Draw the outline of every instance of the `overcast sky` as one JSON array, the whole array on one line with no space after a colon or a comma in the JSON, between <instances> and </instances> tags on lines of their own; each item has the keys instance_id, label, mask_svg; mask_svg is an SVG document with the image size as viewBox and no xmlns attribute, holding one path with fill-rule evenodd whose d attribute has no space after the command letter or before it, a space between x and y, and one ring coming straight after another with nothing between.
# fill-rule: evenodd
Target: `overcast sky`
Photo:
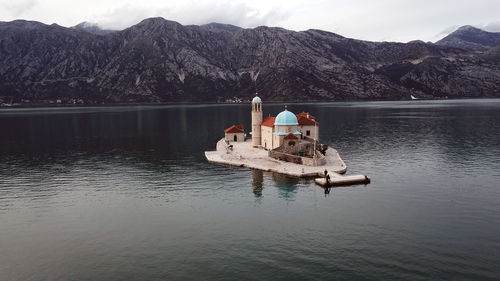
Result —
<instances>
[{"instance_id":1,"label":"overcast sky","mask_svg":"<svg viewBox=\"0 0 500 281\"><path fill-rule=\"evenodd\" d=\"M57 0L0 0L0 21L10 21L16 19L36 20L48 24L56 23L63 26L72 26L84 21L97 22L101 27L111 29L122 29L137 23L145 18L159 16L185 24L203 24L211 22L228 23L243 27L255 27L260 25L277 26L294 30L320 29L334 32L347 37L375 41L398 41L405 42L418 39L426 41L436 41L458 26L471 25L490 31L500 32L500 0L329 0L250 0L246 1L234 0L146 0L140 1L118 0L87 0L83 1Z\"/></svg>"}]
</instances>

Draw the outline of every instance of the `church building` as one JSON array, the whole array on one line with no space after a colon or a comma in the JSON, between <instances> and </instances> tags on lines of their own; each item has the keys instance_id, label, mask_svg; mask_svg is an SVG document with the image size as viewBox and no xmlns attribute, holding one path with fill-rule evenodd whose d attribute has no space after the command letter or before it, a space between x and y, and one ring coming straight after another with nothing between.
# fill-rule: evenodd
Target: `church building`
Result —
<instances>
[{"instance_id":1,"label":"church building","mask_svg":"<svg viewBox=\"0 0 500 281\"><path fill-rule=\"evenodd\" d=\"M295 136L299 139L308 139L312 141L318 140L319 132L319 122L316 121L314 116L304 112L297 114L297 115L286 109L278 114L276 117L270 116L263 120L262 115L262 100L257 96L252 99L252 147L261 147L267 150L271 150L282 146L285 141L285 137L288 136L287 139L291 139L291 136Z\"/></svg>"}]
</instances>

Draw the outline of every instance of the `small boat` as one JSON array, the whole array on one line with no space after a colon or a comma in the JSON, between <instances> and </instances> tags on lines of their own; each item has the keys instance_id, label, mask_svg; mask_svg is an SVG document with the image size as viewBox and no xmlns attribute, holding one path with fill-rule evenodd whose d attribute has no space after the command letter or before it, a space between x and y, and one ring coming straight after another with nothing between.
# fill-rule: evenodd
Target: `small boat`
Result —
<instances>
[{"instance_id":1,"label":"small boat","mask_svg":"<svg viewBox=\"0 0 500 281\"><path fill-rule=\"evenodd\" d=\"M411 100L417 100L420 99L412 95L410 95Z\"/></svg>"},{"instance_id":2,"label":"small boat","mask_svg":"<svg viewBox=\"0 0 500 281\"><path fill-rule=\"evenodd\" d=\"M337 173L332 173L329 181L327 183L327 179L325 177L317 178L315 179L315 183L319 185L324 187L337 186L347 185L362 184L367 184L371 182L370 178L364 175L357 175L343 176Z\"/></svg>"}]
</instances>

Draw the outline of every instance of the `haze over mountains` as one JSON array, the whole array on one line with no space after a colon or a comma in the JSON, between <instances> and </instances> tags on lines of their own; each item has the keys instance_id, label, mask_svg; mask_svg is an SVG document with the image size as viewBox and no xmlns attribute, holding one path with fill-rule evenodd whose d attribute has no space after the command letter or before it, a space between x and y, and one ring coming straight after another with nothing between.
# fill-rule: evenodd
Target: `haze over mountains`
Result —
<instances>
[{"instance_id":1,"label":"haze over mountains","mask_svg":"<svg viewBox=\"0 0 500 281\"><path fill-rule=\"evenodd\" d=\"M319 30L295 31L265 26L249 29L215 23L198 26L181 24L161 18L150 18L122 31L101 30L95 25L84 23L71 28L20 20L0 23L0 95L3 99L36 101L59 100L63 103L79 100L86 103L150 102L189 101L223 101L236 97L248 100L257 91L265 100L286 101L379 99L408 99L410 94L423 98L500 97L500 33L490 33L471 27L463 27L434 44L415 41L408 43L374 42L345 38L336 34Z\"/></svg>"},{"instance_id":2,"label":"haze over mountains","mask_svg":"<svg viewBox=\"0 0 500 281\"><path fill-rule=\"evenodd\" d=\"M88 32L92 34L99 35L104 35L113 32L115 32L115 30L110 30L102 29L95 23L85 22L83 22L79 24L72 27L72 28Z\"/></svg>"}]
</instances>

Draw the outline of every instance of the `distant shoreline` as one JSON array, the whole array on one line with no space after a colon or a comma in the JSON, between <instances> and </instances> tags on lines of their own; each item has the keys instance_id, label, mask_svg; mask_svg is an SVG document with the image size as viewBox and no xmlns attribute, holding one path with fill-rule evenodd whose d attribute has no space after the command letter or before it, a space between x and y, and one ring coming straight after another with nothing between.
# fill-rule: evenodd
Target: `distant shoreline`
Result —
<instances>
[{"instance_id":1,"label":"distant shoreline","mask_svg":"<svg viewBox=\"0 0 500 281\"><path fill-rule=\"evenodd\" d=\"M66 108L99 107L134 107L143 106L147 107L162 106L171 106L194 105L243 105L250 104L250 101L245 101L243 102L234 103L228 102L176 102L154 103L114 103L92 104L16 104L5 106L1 104L0 109L38 108ZM498 97L485 97L471 98L466 98L432 99L404 100L389 100L383 99L375 100L377 99L363 100L347 100L325 101L293 101L289 102L277 101L269 101L268 104L303 104L332 103L359 103L382 102L409 102L413 103L439 101L455 101L478 100L498 100Z\"/></svg>"}]
</instances>

